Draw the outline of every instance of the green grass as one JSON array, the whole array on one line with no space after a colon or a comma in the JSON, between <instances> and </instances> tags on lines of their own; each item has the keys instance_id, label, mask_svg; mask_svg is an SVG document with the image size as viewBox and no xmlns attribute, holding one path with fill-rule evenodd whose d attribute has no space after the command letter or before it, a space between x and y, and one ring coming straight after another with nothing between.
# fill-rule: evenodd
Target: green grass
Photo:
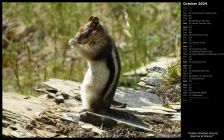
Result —
<instances>
[{"instance_id":1,"label":"green grass","mask_svg":"<svg viewBox=\"0 0 224 140\"><path fill-rule=\"evenodd\" d=\"M181 67L180 62L176 62L178 63L172 64L169 66L168 65L168 70L166 75L165 78L165 82L167 85L171 85L177 83L179 83L181 79Z\"/></svg>"},{"instance_id":2,"label":"green grass","mask_svg":"<svg viewBox=\"0 0 224 140\"><path fill-rule=\"evenodd\" d=\"M80 26L84 24L88 19L92 15L98 16L102 23L106 25L110 34L115 40L122 62L122 73L133 70L150 62L159 56L174 55L178 55L177 50L181 47L177 43L180 39L180 3L3 3L3 66L3 91L19 91L25 94L31 94L33 89L39 87L41 82L47 79L52 78L69 79L81 82L87 67L85 61L81 59L75 50L69 48L68 43L69 39L74 36ZM135 86L138 78L132 82L121 76L120 86Z\"/></svg>"}]
</instances>

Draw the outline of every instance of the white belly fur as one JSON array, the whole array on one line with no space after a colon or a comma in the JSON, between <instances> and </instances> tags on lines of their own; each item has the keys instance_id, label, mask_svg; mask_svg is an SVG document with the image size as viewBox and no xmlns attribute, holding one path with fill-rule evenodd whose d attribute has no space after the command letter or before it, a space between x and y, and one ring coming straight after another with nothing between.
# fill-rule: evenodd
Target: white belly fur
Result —
<instances>
[{"instance_id":1,"label":"white belly fur","mask_svg":"<svg viewBox=\"0 0 224 140\"><path fill-rule=\"evenodd\" d=\"M102 61L87 62L89 67L82 83L80 92L82 101L82 109L88 109L90 108L89 104L92 102L94 102L98 101L99 98L103 98L99 96L101 92L104 88L109 78L110 72L106 65L106 62L102 60Z\"/></svg>"}]
</instances>

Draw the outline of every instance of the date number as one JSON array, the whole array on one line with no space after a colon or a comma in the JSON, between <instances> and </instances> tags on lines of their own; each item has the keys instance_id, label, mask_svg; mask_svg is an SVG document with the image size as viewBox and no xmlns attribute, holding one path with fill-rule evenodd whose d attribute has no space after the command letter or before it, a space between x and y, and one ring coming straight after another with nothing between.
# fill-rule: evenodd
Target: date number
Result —
<instances>
[{"instance_id":1,"label":"date number","mask_svg":"<svg viewBox=\"0 0 224 140\"><path fill-rule=\"evenodd\" d=\"M198 2L198 5L207 5L207 2Z\"/></svg>"}]
</instances>

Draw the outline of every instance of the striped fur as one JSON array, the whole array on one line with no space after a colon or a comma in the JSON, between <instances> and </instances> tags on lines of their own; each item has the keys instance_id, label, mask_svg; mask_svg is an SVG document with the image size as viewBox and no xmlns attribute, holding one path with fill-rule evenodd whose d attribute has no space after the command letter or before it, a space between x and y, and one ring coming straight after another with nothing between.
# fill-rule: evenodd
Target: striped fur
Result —
<instances>
[{"instance_id":1,"label":"striped fur","mask_svg":"<svg viewBox=\"0 0 224 140\"><path fill-rule=\"evenodd\" d=\"M113 100L120 76L121 66L120 60L115 44L113 40L107 33L108 33L105 29L102 24L97 17L90 17L89 21L85 25L81 27L79 31L76 35L74 39L69 41L69 44L75 46L75 47L82 57L86 59L88 63L88 69L85 75L84 79L82 83L80 92L82 101L82 109L86 109L95 112L104 112L110 109L110 106Z\"/></svg>"},{"instance_id":2,"label":"striped fur","mask_svg":"<svg viewBox=\"0 0 224 140\"><path fill-rule=\"evenodd\" d=\"M105 101L111 100L113 97L116 90L116 89L120 75L120 73L121 69L119 56L115 47L112 50L112 51L108 57L106 62L107 64L107 66L110 72L110 75L105 88L104 89L102 93L103 96Z\"/></svg>"},{"instance_id":3,"label":"striped fur","mask_svg":"<svg viewBox=\"0 0 224 140\"><path fill-rule=\"evenodd\" d=\"M113 100L120 76L121 66L119 56L115 46L113 46L111 53L104 58L92 61L88 61L89 68L86 74L81 87L81 96L83 104L83 109L92 110L90 111L97 112L101 112L109 110L111 104Z\"/></svg>"}]
</instances>

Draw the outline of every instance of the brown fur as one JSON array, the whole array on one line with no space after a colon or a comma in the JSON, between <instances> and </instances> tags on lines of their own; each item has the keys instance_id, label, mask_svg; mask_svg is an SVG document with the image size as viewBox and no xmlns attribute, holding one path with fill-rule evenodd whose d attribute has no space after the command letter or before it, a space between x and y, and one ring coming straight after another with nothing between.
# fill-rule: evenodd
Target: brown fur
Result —
<instances>
[{"instance_id":1,"label":"brown fur","mask_svg":"<svg viewBox=\"0 0 224 140\"><path fill-rule=\"evenodd\" d=\"M78 43L84 45L78 48L81 55L85 58L89 60L96 60L101 59L108 55L108 53L110 53L112 48L111 44L113 43L110 37L107 33L107 31L104 31L104 28L97 17L95 17L91 16L86 24L80 27L79 32L75 35L75 39L76 37ZM94 20L97 21L97 25L95 27Z\"/></svg>"},{"instance_id":2,"label":"brown fur","mask_svg":"<svg viewBox=\"0 0 224 140\"><path fill-rule=\"evenodd\" d=\"M107 112L110 108L111 103L113 100L120 75L120 60L113 39L109 36L107 31L100 22L97 17L91 16L85 25L81 26L75 36L69 44L74 45L83 58L87 59L88 63L91 65L91 72L87 73L85 77L82 86L84 84L83 89L81 85L81 95L84 100L83 105L85 106L87 102L88 106L83 109L88 110L95 112ZM96 93L94 89L101 88ZM85 79L87 75L89 77L86 79ZM108 79L104 78L108 76ZM116 67L115 65L114 61L116 63ZM91 83L91 79L93 80ZM91 85L92 87L88 87ZM115 71L116 68L116 73ZM88 75L93 75L91 76ZM90 78L90 83L89 81Z\"/></svg>"}]
</instances>

